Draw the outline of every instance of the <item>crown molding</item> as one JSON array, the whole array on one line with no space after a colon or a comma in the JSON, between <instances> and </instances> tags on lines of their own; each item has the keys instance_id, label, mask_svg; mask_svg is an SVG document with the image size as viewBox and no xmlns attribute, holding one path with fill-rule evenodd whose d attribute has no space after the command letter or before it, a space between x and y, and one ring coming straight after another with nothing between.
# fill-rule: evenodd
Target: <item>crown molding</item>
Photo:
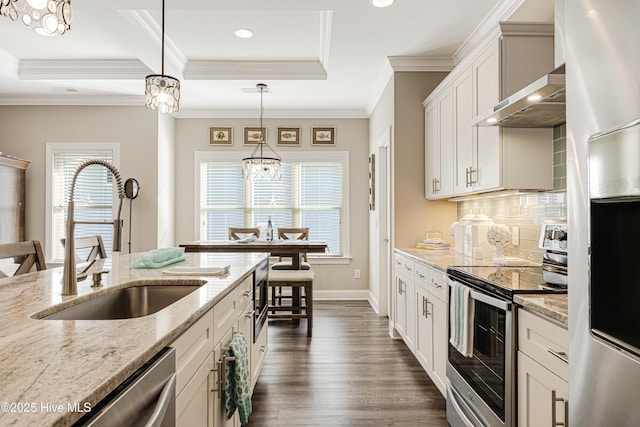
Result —
<instances>
[{"instance_id":1,"label":"crown molding","mask_svg":"<svg viewBox=\"0 0 640 427\"><path fill-rule=\"evenodd\" d=\"M436 57L414 56L389 56L387 58L391 67L394 72L421 72L425 71L440 72L444 71L445 72L451 71L454 67L453 59L448 57Z\"/></svg>"},{"instance_id":2,"label":"crown molding","mask_svg":"<svg viewBox=\"0 0 640 427\"><path fill-rule=\"evenodd\" d=\"M302 109L287 109L275 110L269 109L268 116L264 119L367 119L369 116L365 110L332 110L310 109L306 110ZM195 118L228 119L247 118L256 119L256 111L253 109L239 109L235 110L227 109L180 109L180 111L172 115L177 118Z\"/></svg>"},{"instance_id":3,"label":"crown molding","mask_svg":"<svg viewBox=\"0 0 640 427\"><path fill-rule=\"evenodd\" d=\"M498 25L500 21L506 20L517 11L517 9L527 0L504 0L497 3L474 30L454 53L452 57L455 64L461 62L463 58L470 54L478 45L483 43L494 34L498 32Z\"/></svg>"},{"instance_id":4,"label":"crown molding","mask_svg":"<svg viewBox=\"0 0 640 427\"><path fill-rule=\"evenodd\" d=\"M15 57L0 49L0 73L17 79L18 77L20 61Z\"/></svg>"},{"instance_id":5,"label":"crown molding","mask_svg":"<svg viewBox=\"0 0 640 427\"><path fill-rule=\"evenodd\" d=\"M211 61L199 60L197 61L189 61L184 72L184 80L246 80L261 79L284 80L327 80L326 70L319 61Z\"/></svg>"},{"instance_id":6,"label":"crown molding","mask_svg":"<svg viewBox=\"0 0 640 427\"><path fill-rule=\"evenodd\" d=\"M154 20L150 13L146 10L121 10L120 13L123 18L135 27L142 31L145 36L156 46L158 52L161 54L162 44L162 28L160 24ZM176 69L179 77L190 61L182 52L171 40L165 33L165 69ZM156 72L160 73L162 64L158 61L158 67ZM157 57L160 59L161 55Z\"/></svg>"},{"instance_id":7,"label":"crown molding","mask_svg":"<svg viewBox=\"0 0 640 427\"><path fill-rule=\"evenodd\" d=\"M115 96L95 95L48 95L44 96L38 95L32 96L0 96L0 105L23 106L133 106L144 107L144 96L131 96L119 95Z\"/></svg>"},{"instance_id":8,"label":"crown molding","mask_svg":"<svg viewBox=\"0 0 640 427\"><path fill-rule=\"evenodd\" d=\"M22 60L19 64L18 78L22 80L84 80L107 79L111 80L132 79L143 79L146 75L151 74L151 70L138 60Z\"/></svg>"},{"instance_id":9,"label":"crown molding","mask_svg":"<svg viewBox=\"0 0 640 427\"><path fill-rule=\"evenodd\" d=\"M330 46L331 31L332 25L333 11L328 10L320 11L320 36L319 59L321 64L325 70L328 69Z\"/></svg>"}]
</instances>

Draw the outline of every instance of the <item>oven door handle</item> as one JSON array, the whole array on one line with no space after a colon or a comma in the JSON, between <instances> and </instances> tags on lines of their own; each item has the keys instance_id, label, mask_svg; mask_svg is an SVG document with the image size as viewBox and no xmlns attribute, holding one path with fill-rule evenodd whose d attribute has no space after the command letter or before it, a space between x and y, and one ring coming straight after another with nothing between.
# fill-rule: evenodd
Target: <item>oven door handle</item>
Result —
<instances>
[{"instance_id":1,"label":"oven door handle","mask_svg":"<svg viewBox=\"0 0 640 427\"><path fill-rule=\"evenodd\" d=\"M454 282L455 282L463 286L470 288L470 294L473 299L480 301L497 308L501 309L505 311L510 311L512 307L512 303L506 300L501 299L493 297L487 294L479 292L460 282L455 280L451 277L447 277L447 282L451 288Z\"/></svg>"},{"instance_id":2,"label":"oven door handle","mask_svg":"<svg viewBox=\"0 0 640 427\"><path fill-rule=\"evenodd\" d=\"M512 307L511 303L507 301L492 297L486 294L473 290L471 290L471 297L475 300L483 302L497 308L501 309L505 311L510 311Z\"/></svg>"}]
</instances>

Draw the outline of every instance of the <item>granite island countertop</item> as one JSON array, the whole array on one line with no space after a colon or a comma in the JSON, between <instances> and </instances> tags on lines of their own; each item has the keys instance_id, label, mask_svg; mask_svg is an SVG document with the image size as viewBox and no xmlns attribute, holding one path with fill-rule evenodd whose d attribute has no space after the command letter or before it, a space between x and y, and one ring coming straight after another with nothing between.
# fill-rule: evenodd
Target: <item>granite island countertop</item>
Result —
<instances>
[{"instance_id":1,"label":"granite island countertop","mask_svg":"<svg viewBox=\"0 0 640 427\"><path fill-rule=\"evenodd\" d=\"M69 426L84 414L68 409L68 405L78 404L81 409L86 404L92 407L160 350L171 343L251 273L269 255L252 253L194 253L185 255L187 260L173 265L206 267L230 265L230 272L224 276L162 276L162 269L133 269L130 262L138 259L138 255L115 255L111 259L100 260L89 270L89 279L78 282L78 294L74 296L61 296L62 268L56 268L0 280L0 400L2 407L0 413L0 425L23 426ZM166 308L151 315L132 319L108 320L41 320L30 317L57 304L73 304L74 300L89 298L124 285L128 282L152 282L158 279L176 284L188 284L198 281L205 282L200 288ZM102 269L111 271L103 276L103 288L91 289L91 273Z\"/></svg>"},{"instance_id":2,"label":"granite island countertop","mask_svg":"<svg viewBox=\"0 0 640 427\"><path fill-rule=\"evenodd\" d=\"M413 248L395 248L396 252L444 272L450 266L460 266L489 265L493 262L491 258L485 258L480 260L465 256L452 250L446 251L436 251ZM568 296L565 292L564 294L520 294L514 296L514 302L532 311L545 315L568 326Z\"/></svg>"}]
</instances>

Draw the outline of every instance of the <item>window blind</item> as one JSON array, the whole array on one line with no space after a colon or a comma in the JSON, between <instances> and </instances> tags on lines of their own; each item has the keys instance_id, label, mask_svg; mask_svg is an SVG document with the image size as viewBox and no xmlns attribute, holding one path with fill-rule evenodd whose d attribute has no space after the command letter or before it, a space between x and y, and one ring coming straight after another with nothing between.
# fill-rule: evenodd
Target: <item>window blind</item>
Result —
<instances>
[{"instance_id":1,"label":"window blind","mask_svg":"<svg viewBox=\"0 0 640 427\"><path fill-rule=\"evenodd\" d=\"M229 227L246 227L265 226L270 215L275 232L279 227L308 227L310 231L309 239L326 241L330 255L343 255L342 219L343 213L343 163L334 161L292 162L283 162L280 181L243 181L241 174L241 165L237 162L213 162L204 160L201 164L200 189L201 198L200 205L201 217L200 238L211 240L227 240Z\"/></svg>"},{"instance_id":2,"label":"window blind","mask_svg":"<svg viewBox=\"0 0 640 427\"><path fill-rule=\"evenodd\" d=\"M64 248L60 240L66 237L66 226L69 192L74 173L79 165L90 159L102 159L113 163L113 154L112 150L90 151L83 152L79 150L72 152L54 152L52 159L53 164L52 173L51 215L52 221L51 237L52 241L52 261L59 262L64 259ZM77 177L74 197L75 205L74 220L79 221L113 221L114 192L113 179L112 173L102 166L92 165L85 168ZM109 224L77 224L75 230L75 238L94 235L101 235L107 252L111 252L113 244L113 226ZM78 249L78 255L82 257L88 255L88 248L85 253Z\"/></svg>"}]
</instances>

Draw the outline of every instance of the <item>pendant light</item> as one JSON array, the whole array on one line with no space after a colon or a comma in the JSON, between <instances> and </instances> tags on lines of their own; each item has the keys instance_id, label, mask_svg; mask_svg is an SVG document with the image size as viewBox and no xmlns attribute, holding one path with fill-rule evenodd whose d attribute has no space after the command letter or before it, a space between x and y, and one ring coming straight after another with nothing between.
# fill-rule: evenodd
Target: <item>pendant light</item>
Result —
<instances>
[{"instance_id":1,"label":"pendant light","mask_svg":"<svg viewBox=\"0 0 640 427\"><path fill-rule=\"evenodd\" d=\"M15 21L20 17L21 21L28 26L33 26L35 31L43 35L50 35L63 34L70 29L70 24L72 19L71 0L0 0L0 14L6 16Z\"/></svg>"},{"instance_id":2,"label":"pendant light","mask_svg":"<svg viewBox=\"0 0 640 427\"><path fill-rule=\"evenodd\" d=\"M267 84L259 83L256 87L260 94L260 116L259 139L258 144L252 153L250 157L243 158L242 163L242 175L245 180L280 180L281 158L265 141L263 131L263 114L264 110L263 105L263 93L267 88ZM265 155L266 149L270 150Z\"/></svg>"},{"instance_id":3,"label":"pendant light","mask_svg":"<svg viewBox=\"0 0 640 427\"><path fill-rule=\"evenodd\" d=\"M162 39L161 44L162 48L161 59L161 74L154 74L146 76L145 105L149 108L154 109L158 108L159 112L172 114L179 110L180 87L180 81L173 77L164 74L164 54L165 32L165 1L162 0Z\"/></svg>"}]
</instances>

